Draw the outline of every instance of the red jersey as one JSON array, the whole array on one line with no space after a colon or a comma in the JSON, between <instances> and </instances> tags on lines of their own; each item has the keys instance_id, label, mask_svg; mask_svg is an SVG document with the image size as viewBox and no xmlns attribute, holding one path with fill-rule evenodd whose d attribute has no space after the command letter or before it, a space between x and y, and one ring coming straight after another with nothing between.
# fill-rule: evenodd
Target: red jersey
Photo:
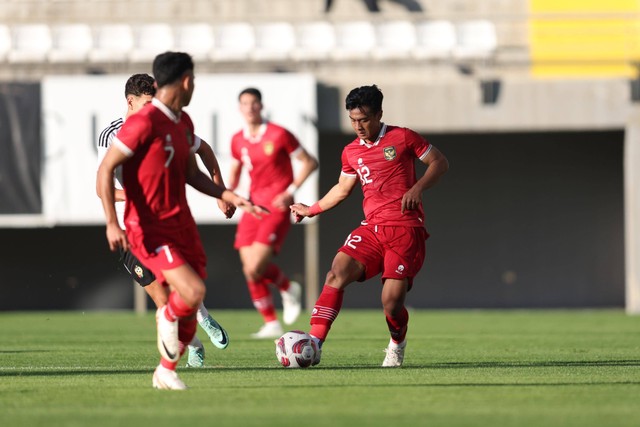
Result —
<instances>
[{"instance_id":1,"label":"red jersey","mask_svg":"<svg viewBox=\"0 0 640 427\"><path fill-rule=\"evenodd\" d=\"M369 144L358 138L345 147L342 154L342 174L352 177L359 176L364 197L363 208L366 224L379 225L424 226L424 212L421 204L417 210L411 210L401 213L401 203L403 195L417 182L414 162L416 158L423 160L432 146L422 137L410 129L383 124L379 135L375 143Z\"/></svg>"},{"instance_id":2,"label":"red jersey","mask_svg":"<svg viewBox=\"0 0 640 427\"><path fill-rule=\"evenodd\" d=\"M156 226L176 228L183 226L184 215L192 219L186 196L186 172L189 154L196 150L193 124L189 116L183 111L178 119L170 109L154 98L152 102L144 107L141 111L127 119L114 141L115 145L130 158L123 166L123 185L126 190L125 222L127 230L131 226Z\"/></svg>"},{"instance_id":3,"label":"red jersey","mask_svg":"<svg viewBox=\"0 0 640 427\"><path fill-rule=\"evenodd\" d=\"M251 137L246 130L242 130L233 135L231 143L231 152L233 157L242 163L249 173L250 181L250 197L253 203L264 206L272 210L271 202L276 195L286 190L293 181L293 170L290 155L300 147L300 143L293 134L284 128L272 123L263 123L259 133L256 137Z\"/></svg>"}]
</instances>

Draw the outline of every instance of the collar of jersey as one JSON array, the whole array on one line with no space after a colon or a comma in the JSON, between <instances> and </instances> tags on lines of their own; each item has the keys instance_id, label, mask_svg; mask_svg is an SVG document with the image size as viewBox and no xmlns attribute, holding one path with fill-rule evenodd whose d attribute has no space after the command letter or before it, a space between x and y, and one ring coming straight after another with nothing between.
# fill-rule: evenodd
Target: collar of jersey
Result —
<instances>
[{"instance_id":1,"label":"collar of jersey","mask_svg":"<svg viewBox=\"0 0 640 427\"><path fill-rule=\"evenodd\" d=\"M243 128L243 137L248 141L251 143L256 143L260 142L263 136L266 131L267 126L267 122L263 121L259 128L258 132L255 136L251 136L248 125Z\"/></svg>"},{"instance_id":2,"label":"collar of jersey","mask_svg":"<svg viewBox=\"0 0 640 427\"><path fill-rule=\"evenodd\" d=\"M370 148L379 144L380 140L383 138L386 133L387 126L386 124L382 122L382 126L378 136L376 140L373 144L368 144L364 139L360 139L360 145L364 145L368 148Z\"/></svg>"},{"instance_id":3,"label":"collar of jersey","mask_svg":"<svg viewBox=\"0 0 640 427\"><path fill-rule=\"evenodd\" d=\"M152 98L152 104L161 111L171 120L175 123L179 123L180 117L175 115L171 109L170 109L164 104L156 98Z\"/></svg>"}]
</instances>

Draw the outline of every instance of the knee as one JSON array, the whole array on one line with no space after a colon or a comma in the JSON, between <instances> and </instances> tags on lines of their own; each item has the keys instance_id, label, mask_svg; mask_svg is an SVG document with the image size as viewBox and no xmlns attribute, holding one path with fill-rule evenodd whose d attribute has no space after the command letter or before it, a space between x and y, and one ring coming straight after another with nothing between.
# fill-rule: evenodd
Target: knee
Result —
<instances>
[{"instance_id":1,"label":"knee","mask_svg":"<svg viewBox=\"0 0 640 427\"><path fill-rule=\"evenodd\" d=\"M185 303L191 307L198 307L205 297L206 292L206 288L203 282L196 282L191 286L189 287L187 291L183 292L183 295L181 295Z\"/></svg>"},{"instance_id":2,"label":"knee","mask_svg":"<svg viewBox=\"0 0 640 427\"><path fill-rule=\"evenodd\" d=\"M244 265L243 266L243 273L247 281L252 281L254 282L259 280L262 278L263 272L259 269L257 264L246 264Z\"/></svg>"}]
</instances>

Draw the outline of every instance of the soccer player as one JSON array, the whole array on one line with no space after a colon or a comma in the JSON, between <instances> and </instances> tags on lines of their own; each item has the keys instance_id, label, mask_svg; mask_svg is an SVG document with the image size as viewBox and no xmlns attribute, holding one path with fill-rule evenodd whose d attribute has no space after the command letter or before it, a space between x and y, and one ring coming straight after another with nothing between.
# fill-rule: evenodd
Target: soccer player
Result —
<instances>
[{"instance_id":1,"label":"soccer player","mask_svg":"<svg viewBox=\"0 0 640 427\"><path fill-rule=\"evenodd\" d=\"M254 88L246 88L239 93L239 109L245 121L245 127L232 136L231 151L234 161L231 167L230 190L237 187L243 168L247 170L250 178L250 198L253 203L266 207L272 214L259 219L249 215L243 215L237 227L234 247L238 250L249 292L254 306L263 318L264 324L252 337L260 339L280 337L284 332L278 319L269 285L273 285L279 290L283 305L283 320L285 324L293 324L301 311L301 284L288 279L282 271L272 260L279 251L291 226L291 214L289 210L295 192L318 166L317 161L300 144L296 137L283 127L264 120L262 116L263 106L261 92ZM300 167L294 179L292 160L300 161Z\"/></svg>"},{"instance_id":2,"label":"soccer player","mask_svg":"<svg viewBox=\"0 0 640 427\"><path fill-rule=\"evenodd\" d=\"M341 308L345 288L354 281L364 281L381 273L382 287L381 299L390 335L382 367L400 367L403 362L409 316L405 304L406 295L423 263L425 255L425 241L429 237L424 225L424 215L421 198L424 191L432 187L448 169L448 161L441 152L412 130L386 124L381 121L383 95L376 85L354 88L346 98L346 107L356 139L347 145L342 152L342 169L338 182L317 202L310 207L301 203L292 204L291 209L297 221L317 215L336 206L348 197L359 179L364 196L363 207L365 218L361 225L348 235L344 244L339 250L326 277L326 282L312 312L310 334L321 348ZM417 180L414 163L415 157L427 166L425 173ZM319 364L321 351L317 351L314 364Z\"/></svg>"},{"instance_id":3,"label":"soccer player","mask_svg":"<svg viewBox=\"0 0 640 427\"><path fill-rule=\"evenodd\" d=\"M114 120L100 134L98 141L98 164L100 164L113 140L127 118L136 113L151 101L156 91L153 78L147 74L134 74L127 81L125 85L125 97L127 104L127 109L125 117ZM121 251L121 259L125 267L133 279L142 286L158 308L166 304L168 297L168 290L156 281L152 272L148 269L129 251ZM220 349L225 349L229 343L228 333L219 324L216 320L212 318L202 303L197 312L197 318L198 322L208 335L212 343ZM219 185L224 186L218 163L211 147L205 142L196 137L198 147L196 153L200 156L212 179ZM116 209L120 226L124 228L124 216L125 194L122 186L121 168L118 168L114 177ZM187 367L200 367L204 365L204 347L198 338L194 336L193 342L188 345L188 357ZM218 199L220 209L229 217L233 215L235 207Z\"/></svg>"},{"instance_id":4,"label":"soccer player","mask_svg":"<svg viewBox=\"0 0 640 427\"><path fill-rule=\"evenodd\" d=\"M136 114L130 116L114 139L98 169L97 188L101 198L106 220L106 236L111 250L130 250L156 277L157 281L171 288L167 304L158 309L156 314L160 362L153 375L153 386L160 389L181 390L187 388L175 371L180 358L195 334L197 310L205 297L206 257L195 222L188 206L185 187L187 183L203 193L223 200L256 215L266 213L263 209L215 183L198 168L194 154L197 147L191 119L182 109L189 104L194 90L194 66L191 56L182 52L166 52L154 58L153 67L157 90L153 99ZM113 174L120 164L125 192L125 217L126 232L119 226L114 203Z\"/></svg>"}]
</instances>

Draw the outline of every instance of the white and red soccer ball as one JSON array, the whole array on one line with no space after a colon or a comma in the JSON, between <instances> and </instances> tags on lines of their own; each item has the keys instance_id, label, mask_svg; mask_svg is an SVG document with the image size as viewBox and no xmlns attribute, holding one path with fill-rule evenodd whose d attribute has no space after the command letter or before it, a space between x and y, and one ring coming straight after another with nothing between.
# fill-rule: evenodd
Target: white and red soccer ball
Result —
<instances>
[{"instance_id":1,"label":"white and red soccer ball","mask_svg":"<svg viewBox=\"0 0 640 427\"><path fill-rule=\"evenodd\" d=\"M312 339L310 335L303 331L297 330L287 332L276 341L276 356L279 362L283 367L290 368L306 368L312 365L316 356L317 347L316 342Z\"/></svg>"}]
</instances>

